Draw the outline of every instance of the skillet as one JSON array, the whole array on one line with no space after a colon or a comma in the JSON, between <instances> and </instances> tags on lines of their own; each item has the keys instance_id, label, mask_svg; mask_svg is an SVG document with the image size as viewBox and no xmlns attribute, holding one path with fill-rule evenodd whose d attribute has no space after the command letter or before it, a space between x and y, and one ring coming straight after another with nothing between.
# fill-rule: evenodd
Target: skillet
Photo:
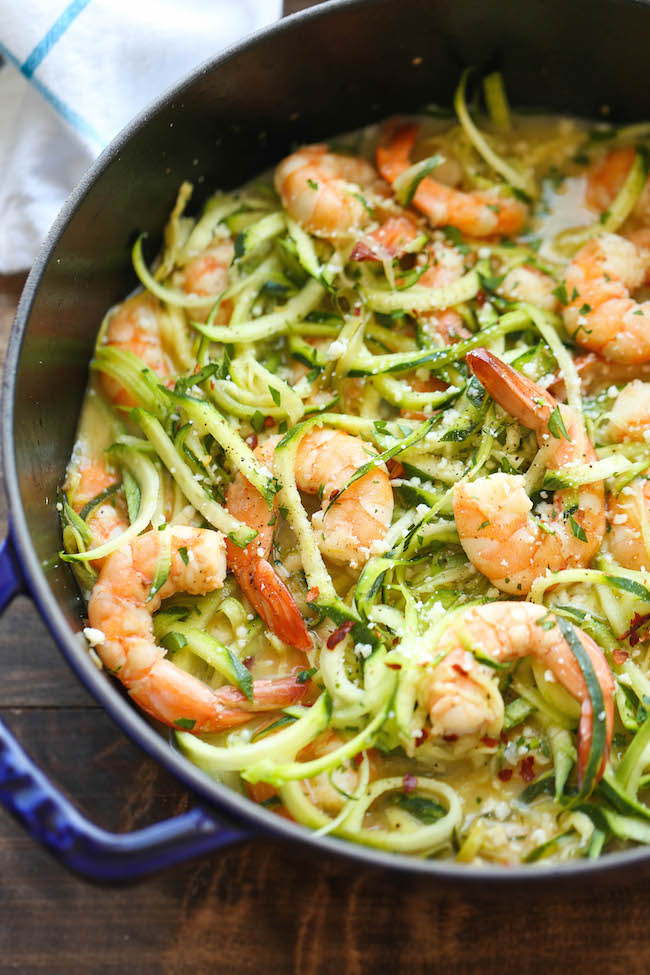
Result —
<instances>
[{"instance_id":1,"label":"skillet","mask_svg":"<svg viewBox=\"0 0 650 975\"><path fill-rule=\"evenodd\" d=\"M553 112L628 122L650 117L647 38L650 33L650 6L647 0L361 0L334 0L286 19L205 64L134 120L107 148L74 191L45 242L25 286L10 339L3 381L3 456L11 529L0 550L0 610L20 591L32 596L71 668L126 733L197 795L197 807L182 815L131 834L111 834L91 824L39 770L2 724L0 728L0 799L34 836L71 868L95 881L127 880L262 832L385 868L429 874L435 882L464 887L555 884L639 874L650 869L650 851L642 848L605 856L601 860L534 868L464 867L444 861L414 859L358 847L330 837L317 837L212 781L171 748L114 683L92 663L81 635L83 609L71 572L63 565L44 569L61 546L56 499L73 442L97 329L105 310L135 286L129 249L139 231L149 230L152 256L181 181L193 180L197 207L214 188L232 189L284 156L295 144L321 140L396 113L414 111L428 103L449 106L461 69L471 63L483 71L500 68L515 106L541 107Z\"/></svg>"}]
</instances>

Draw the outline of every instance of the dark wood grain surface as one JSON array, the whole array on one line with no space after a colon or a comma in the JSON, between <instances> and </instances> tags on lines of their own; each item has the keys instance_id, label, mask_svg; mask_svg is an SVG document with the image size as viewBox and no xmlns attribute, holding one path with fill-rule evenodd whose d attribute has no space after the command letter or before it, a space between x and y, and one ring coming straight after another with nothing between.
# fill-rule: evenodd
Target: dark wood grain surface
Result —
<instances>
[{"instance_id":1,"label":"dark wood grain surface","mask_svg":"<svg viewBox=\"0 0 650 975\"><path fill-rule=\"evenodd\" d=\"M186 864L128 888L97 888L68 873L38 847L0 809L0 971L36 972L233 973L299 973L303 975L440 972L644 972L650 969L647 884L549 891L532 898L524 893L497 896L487 883L479 898L433 886L429 881L360 868L341 859L319 860L309 851L262 839ZM190 800L182 788L130 743L83 689L66 666L31 602L19 597L0 621L0 713L29 751L90 817L109 829L125 830L150 823L185 808ZM3 357L11 320L24 277L0 277L0 353ZM292 11L312 4L299 0L284 5ZM6 505L1 499L2 528L6 530Z\"/></svg>"}]
</instances>

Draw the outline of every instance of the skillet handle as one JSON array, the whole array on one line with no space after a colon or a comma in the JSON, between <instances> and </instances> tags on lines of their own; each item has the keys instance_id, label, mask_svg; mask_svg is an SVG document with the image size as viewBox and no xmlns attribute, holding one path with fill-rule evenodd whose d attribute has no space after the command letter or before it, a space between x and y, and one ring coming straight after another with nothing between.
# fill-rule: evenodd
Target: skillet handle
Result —
<instances>
[{"instance_id":1,"label":"skillet handle","mask_svg":"<svg viewBox=\"0 0 650 975\"><path fill-rule=\"evenodd\" d=\"M245 827L230 821L221 822L204 809L198 808L148 827L125 834L113 834L95 825L85 818L35 764L18 743L4 723L0 722L0 801L35 839L61 860L65 866L93 880L111 882L132 880L171 865L245 839L251 834ZM15 595L27 591L10 536L0 545L0 613Z\"/></svg>"}]
</instances>

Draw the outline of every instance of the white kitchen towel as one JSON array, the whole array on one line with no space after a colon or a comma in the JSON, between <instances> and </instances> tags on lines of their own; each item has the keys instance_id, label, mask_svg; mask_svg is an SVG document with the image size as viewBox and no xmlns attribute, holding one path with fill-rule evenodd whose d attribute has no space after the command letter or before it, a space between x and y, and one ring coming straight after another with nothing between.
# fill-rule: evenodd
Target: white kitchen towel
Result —
<instances>
[{"instance_id":1,"label":"white kitchen towel","mask_svg":"<svg viewBox=\"0 0 650 975\"><path fill-rule=\"evenodd\" d=\"M29 268L48 229L72 188L98 153L134 115L203 60L281 16L281 0L17 0L0 0L0 51L5 63L0 69L0 274Z\"/></svg>"}]
</instances>

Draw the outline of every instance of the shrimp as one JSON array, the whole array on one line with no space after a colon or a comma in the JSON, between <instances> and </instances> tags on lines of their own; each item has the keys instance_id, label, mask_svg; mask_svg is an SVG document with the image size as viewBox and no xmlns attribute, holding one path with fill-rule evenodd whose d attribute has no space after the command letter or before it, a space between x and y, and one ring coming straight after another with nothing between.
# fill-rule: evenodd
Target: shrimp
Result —
<instances>
[{"instance_id":1,"label":"shrimp","mask_svg":"<svg viewBox=\"0 0 650 975\"><path fill-rule=\"evenodd\" d=\"M359 787L360 777L354 760L350 760L329 772L323 772L310 778L302 780L300 784L303 791L310 801L328 815L333 816L340 812L349 796L353 795ZM301 750L298 755L298 760L306 762L323 757L343 745L345 741L337 732L330 729L321 734ZM277 790L263 781L254 784L246 783L246 788L250 798L259 803L267 802L270 798L278 795ZM370 781L376 778L377 768L376 752L373 748L365 752L370 765ZM287 818L292 818L284 806L274 804L273 808L278 814Z\"/></svg>"},{"instance_id":2,"label":"shrimp","mask_svg":"<svg viewBox=\"0 0 650 975\"><path fill-rule=\"evenodd\" d=\"M550 312L556 312L559 308L559 301L554 292L556 288L556 283L551 276L535 268L523 264L509 270L497 290L498 294L511 301L522 302L528 302Z\"/></svg>"},{"instance_id":3,"label":"shrimp","mask_svg":"<svg viewBox=\"0 0 650 975\"><path fill-rule=\"evenodd\" d=\"M333 561L356 567L381 550L384 538L392 520L394 501L388 473L384 465L369 472L342 491L343 487L356 471L376 455L374 450L362 440L342 431L324 427L311 430L301 441L296 460L295 474L298 488L306 493L322 495L322 510L312 515L312 522L322 554Z\"/></svg>"},{"instance_id":4,"label":"shrimp","mask_svg":"<svg viewBox=\"0 0 650 975\"><path fill-rule=\"evenodd\" d=\"M373 231L368 233L358 240L350 255L350 261L366 261L377 262L401 257L408 253L408 247L422 236L422 230L408 217L400 216L390 218Z\"/></svg>"},{"instance_id":5,"label":"shrimp","mask_svg":"<svg viewBox=\"0 0 650 975\"><path fill-rule=\"evenodd\" d=\"M568 332L578 344L616 362L625 363L642 363L650 360L650 301L637 302L630 293L645 284L650 266L650 249L646 230L627 239L615 234L604 233L593 239L580 249L567 269L564 283L569 302L564 311L564 319Z\"/></svg>"},{"instance_id":6,"label":"shrimp","mask_svg":"<svg viewBox=\"0 0 650 975\"><path fill-rule=\"evenodd\" d=\"M305 694L305 686L296 682L297 673L274 681L263 680L253 681L253 704L241 691L231 686L212 689L165 658L165 650L155 644L152 616L163 600L177 592L204 594L222 586L226 571L224 536L219 532L189 527L171 527L162 532L154 529L139 536L107 558L90 596L88 614L90 626L102 632L103 638L97 650L106 668L118 676L136 703L151 716L172 727L182 727L196 734L222 731L249 721L255 712L278 709L295 703ZM171 563L167 579L153 597L149 595L167 542L171 546Z\"/></svg>"},{"instance_id":7,"label":"shrimp","mask_svg":"<svg viewBox=\"0 0 650 975\"><path fill-rule=\"evenodd\" d=\"M453 508L461 544L471 562L502 592L526 594L536 579L547 572L588 565L600 547L605 531L604 484L600 481L581 486L576 491L560 490L555 492L553 504L544 522L531 517L532 504L525 490L524 477L497 473L467 483L459 482L453 488ZM477 349L466 356L468 364L481 383L501 407L536 434L544 468L555 470L596 461L596 455L581 418L568 407L559 405L550 394L484 349Z\"/></svg>"},{"instance_id":8,"label":"shrimp","mask_svg":"<svg viewBox=\"0 0 650 975\"><path fill-rule=\"evenodd\" d=\"M187 263L183 268L180 275L183 287L187 293L202 296L216 296L226 289L228 282L228 272L234 256L234 244L230 238L223 238L213 243L210 247Z\"/></svg>"},{"instance_id":9,"label":"shrimp","mask_svg":"<svg viewBox=\"0 0 650 975\"><path fill-rule=\"evenodd\" d=\"M549 614L546 608L525 602L500 601L469 609L456 618L445 631L434 654L446 653L440 664L424 670L418 695L428 712L434 733L440 735L487 735L498 737L503 727L503 704L497 689L493 670L480 662L466 648L469 643L497 662L508 662L531 656L537 658L580 705L580 718L578 730L578 779L581 784L587 763L592 740L593 714L591 698L580 666L557 624L549 626ZM588 655L603 693L606 725L606 748L597 778L603 775L611 745L614 715L614 682L605 657L595 642L581 630L575 627L575 632Z\"/></svg>"},{"instance_id":10,"label":"shrimp","mask_svg":"<svg viewBox=\"0 0 650 975\"><path fill-rule=\"evenodd\" d=\"M422 232L414 222L407 217L390 218L377 229L367 234L358 241L351 255L351 260L366 261L384 261L407 254L408 245L422 236ZM457 281L466 271L463 255L456 249L442 240L436 240L428 243L416 260L422 265L425 261L429 266L419 275L418 284L422 287L439 288ZM461 315L451 307L422 314L420 318L425 332L440 339L446 346L471 335L465 326Z\"/></svg>"},{"instance_id":11,"label":"shrimp","mask_svg":"<svg viewBox=\"0 0 650 975\"><path fill-rule=\"evenodd\" d=\"M616 495L609 493L607 515L610 529L605 540L606 548L620 565L632 570L644 570L650 567L650 553L647 546L650 541L650 481L645 477L637 477ZM612 443L620 443L627 441L646 443L650 442L650 384L635 380L622 389L611 408L610 421L605 431L605 438Z\"/></svg>"},{"instance_id":12,"label":"shrimp","mask_svg":"<svg viewBox=\"0 0 650 975\"><path fill-rule=\"evenodd\" d=\"M650 568L650 554L646 539L650 542L650 482L647 478L637 477L617 495L609 494L607 516L610 527L605 543L606 549L621 566L631 570L646 571Z\"/></svg>"},{"instance_id":13,"label":"shrimp","mask_svg":"<svg viewBox=\"0 0 650 975\"><path fill-rule=\"evenodd\" d=\"M468 236L500 236L516 234L523 227L527 214L526 206L513 197L505 196L495 190L464 192L426 177L420 183L413 199L415 206L425 214L432 226L452 225ZM385 142L378 147L376 156L377 166L381 175L391 184L412 165L410 156L418 135L418 125L407 125L394 129Z\"/></svg>"},{"instance_id":14,"label":"shrimp","mask_svg":"<svg viewBox=\"0 0 650 975\"><path fill-rule=\"evenodd\" d=\"M361 230L370 223L373 218L361 194L362 189L374 189L380 182L376 170L366 161L358 157L342 155L329 152L327 146L320 144L305 147L288 156L277 167L275 173L275 187L287 212L308 232L327 239Z\"/></svg>"},{"instance_id":15,"label":"shrimp","mask_svg":"<svg viewBox=\"0 0 650 975\"><path fill-rule=\"evenodd\" d=\"M460 278L466 271L463 255L454 247L438 239L427 246L427 255L430 265L419 278L418 284L423 287L438 288L451 284ZM431 336L436 336L445 345L450 345L470 336L471 332L466 327L462 317L454 308L447 308L426 313L420 316L424 331Z\"/></svg>"},{"instance_id":16,"label":"shrimp","mask_svg":"<svg viewBox=\"0 0 650 975\"><path fill-rule=\"evenodd\" d=\"M173 282L189 294L216 298L227 289L229 281L229 272L234 256L234 244L231 237L215 240L207 249L191 260L173 276ZM222 300L213 319L214 324L225 324L229 321L232 310L232 301ZM211 309L192 309L192 318L197 321L206 321Z\"/></svg>"},{"instance_id":17,"label":"shrimp","mask_svg":"<svg viewBox=\"0 0 650 975\"><path fill-rule=\"evenodd\" d=\"M353 761L351 760L329 772L321 773L309 779L302 780L301 785L303 791L311 801L328 815L336 815L343 807L347 797L355 793L359 785L359 773ZM345 740L336 732L329 730L320 735L301 750L298 757L302 761L311 761L325 756L343 745ZM371 780L373 777L373 750L367 753L371 766Z\"/></svg>"},{"instance_id":18,"label":"shrimp","mask_svg":"<svg viewBox=\"0 0 650 975\"><path fill-rule=\"evenodd\" d=\"M611 408L609 422L605 431L605 437L609 443L620 443L627 441L648 443L650 439L650 383L641 381L637 379L627 384L618 394Z\"/></svg>"},{"instance_id":19,"label":"shrimp","mask_svg":"<svg viewBox=\"0 0 650 975\"><path fill-rule=\"evenodd\" d=\"M636 149L632 146L613 149L597 164L588 170L585 196L587 204L599 213L606 211L623 186L636 157ZM650 180L647 180L634 206L631 216L647 224L650 217Z\"/></svg>"},{"instance_id":20,"label":"shrimp","mask_svg":"<svg viewBox=\"0 0 650 975\"><path fill-rule=\"evenodd\" d=\"M266 625L285 642L303 651L311 649L312 641L304 621L289 590L268 560L272 544L278 506L277 499L270 510L263 497L239 472L226 491L226 503L229 511L239 520L258 532L257 536L243 549L226 538L227 562L242 590ZM262 465L272 468L274 450L281 437L276 436L269 439L255 449L255 456Z\"/></svg>"},{"instance_id":21,"label":"shrimp","mask_svg":"<svg viewBox=\"0 0 650 975\"><path fill-rule=\"evenodd\" d=\"M595 393L614 384L628 383L635 379L650 380L650 360L646 363L627 363L615 362L604 358L593 352L584 352L575 356L574 363L580 382L582 393L587 395ZM564 382L558 375L548 390L558 399L563 400L567 397Z\"/></svg>"},{"instance_id":22,"label":"shrimp","mask_svg":"<svg viewBox=\"0 0 650 975\"><path fill-rule=\"evenodd\" d=\"M333 561L357 566L380 549L392 519L393 497L389 474L384 466L369 472L341 492L346 482L375 453L363 441L344 432L326 428L317 428L307 433L300 443L296 460L295 473L298 488L308 494L317 494L322 497L322 509L312 515L312 523L321 552ZM266 559L271 542L274 518L261 494L238 473L227 493L227 505L230 512L260 533L246 549L238 549L227 542L228 561L242 588L259 614L278 636L301 649L309 649L311 641L295 607L290 605L279 585L277 575ZM269 459L278 439L265 442L262 457Z\"/></svg>"},{"instance_id":23,"label":"shrimp","mask_svg":"<svg viewBox=\"0 0 650 975\"><path fill-rule=\"evenodd\" d=\"M83 457L78 469L68 472L68 498L74 510L79 514L88 503L113 486L119 484L119 478L107 469L103 458L89 458ZM90 512L85 520L92 535L92 547L98 547L124 532L129 525L126 509L123 499L118 496L113 496L98 505ZM103 565L104 559L92 560L92 566L98 570Z\"/></svg>"},{"instance_id":24,"label":"shrimp","mask_svg":"<svg viewBox=\"0 0 650 975\"><path fill-rule=\"evenodd\" d=\"M137 356L162 380L167 380L172 376L173 370L171 359L163 350L160 326L161 304L146 291L126 300L115 309L109 321L105 341L106 345L126 349ZM117 379L102 373L102 383L108 399L116 405L131 406L137 405Z\"/></svg>"}]
</instances>

